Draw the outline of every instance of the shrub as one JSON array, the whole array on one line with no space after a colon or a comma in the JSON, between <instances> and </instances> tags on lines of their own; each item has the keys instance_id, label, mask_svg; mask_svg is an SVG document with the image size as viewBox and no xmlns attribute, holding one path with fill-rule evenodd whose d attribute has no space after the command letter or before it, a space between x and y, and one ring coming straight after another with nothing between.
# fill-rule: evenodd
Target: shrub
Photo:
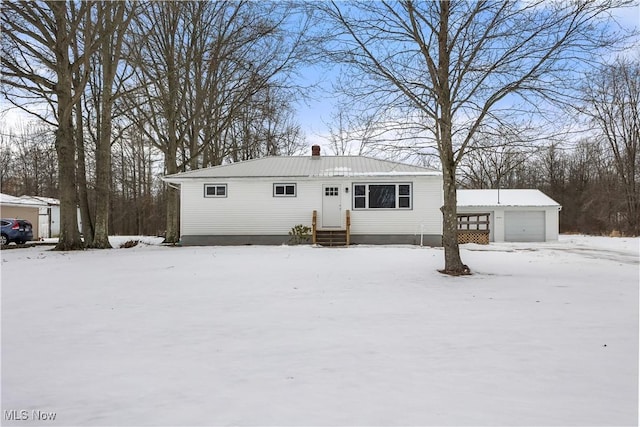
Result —
<instances>
[{"instance_id":1,"label":"shrub","mask_svg":"<svg viewBox=\"0 0 640 427\"><path fill-rule=\"evenodd\" d=\"M140 240L130 240L125 242L120 245L120 248L130 248L138 245L139 241Z\"/></svg>"},{"instance_id":2,"label":"shrub","mask_svg":"<svg viewBox=\"0 0 640 427\"><path fill-rule=\"evenodd\" d=\"M293 226L289 233L290 238L288 244L295 245L308 242L311 238L311 231L312 231L311 227L300 224Z\"/></svg>"}]
</instances>

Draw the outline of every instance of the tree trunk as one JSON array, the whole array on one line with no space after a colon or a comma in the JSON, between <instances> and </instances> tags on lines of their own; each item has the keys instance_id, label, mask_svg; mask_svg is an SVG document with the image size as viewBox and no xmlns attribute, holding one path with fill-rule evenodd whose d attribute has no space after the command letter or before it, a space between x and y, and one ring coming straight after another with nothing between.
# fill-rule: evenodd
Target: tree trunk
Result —
<instances>
[{"instance_id":1,"label":"tree trunk","mask_svg":"<svg viewBox=\"0 0 640 427\"><path fill-rule=\"evenodd\" d=\"M443 244L445 255L445 268L440 272L453 275L460 275L469 274L470 272L467 266L463 264L460 256L459 247L457 236L457 197L456 192L455 169L450 165L443 167L443 177L444 205L442 209L443 215Z\"/></svg>"},{"instance_id":2,"label":"tree trunk","mask_svg":"<svg viewBox=\"0 0 640 427\"><path fill-rule=\"evenodd\" d=\"M439 139L439 150L443 171L443 191L444 195L443 216L443 245L445 253L445 268L441 272L453 275L461 275L470 273L469 269L462 263L457 238L457 206L456 183L456 163L453 150L453 121L451 91L449 86L451 53L449 43L449 25L450 5L448 1L442 0L440 4L440 17L438 37L438 66L437 71L438 77L437 98L441 111L441 116L436 122Z\"/></svg>"},{"instance_id":3,"label":"tree trunk","mask_svg":"<svg viewBox=\"0 0 640 427\"><path fill-rule=\"evenodd\" d=\"M77 223L75 143L72 116L74 104L72 93L72 83L73 79L69 56L69 38L66 15L67 2L51 2L50 7L53 12L57 28L55 36L56 73L57 81L55 88L55 92L57 100L58 128L56 134L56 149L59 165L60 213L60 235L56 250L76 250L83 249L84 245L79 232Z\"/></svg>"},{"instance_id":4,"label":"tree trunk","mask_svg":"<svg viewBox=\"0 0 640 427\"><path fill-rule=\"evenodd\" d=\"M83 128L82 110L81 99L76 104L76 129L77 169L77 174L78 194L82 231L85 245L88 247L92 246L94 233L93 222L90 213L88 197L88 192L86 174L86 166Z\"/></svg>"},{"instance_id":5,"label":"tree trunk","mask_svg":"<svg viewBox=\"0 0 640 427\"><path fill-rule=\"evenodd\" d=\"M167 205L166 203L167 210L166 231L164 243L169 243L174 244L179 242L180 235L179 234L178 214L179 208L179 191L169 185L167 188Z\"/></svg>"},{"instance_id":6,"label":"tree trunk","mask_svg":"<svg viewBox=\"0 0 640 427\"><path fill-rule=\"evenodd\" d=\"M173 244L178 243L180 237L178 216L179 206L179 191L169 184L166 190L166 221L165 238L164 243L169 243ZM170 175L178 172L176 161L175 153L165 153L165 164L167 172Z\"/></svg>"},{"instance_id":7,"label":"tree trunk","mask_svg":"<svg viewBox=\"0 0 640 427\"><path fill-rule=\"evenodd\" d=\"M108 237L109 233L109 220L111 189L111 175L112 159L111 155L112 133L112 115L114 100L113 86L115 79L123 41L123 35L126 31L132 15L124 20L124 13L126 7L125 3L107 2L100 5L102 11L104 15L100 25L102 36L102 40L99 53L102 67L101 91L99 104L100 110L99 134L97 139L96 156L96 193L97 199L95 233L93 247L103 249L111 248Z\"/></svg>"},{"instance_id":8,"label":"tree trunk","mask_svg":"<svg viewBox=\"0 0 640 427\"><path fill-rule=\"evenodd\" d=\"M110 100L105 102L105 99L111 97L109 88L105 84L102 103L101 116L100 133L96 150L96 198L97 200L96 209L95 233L92 248L106 249L111 248L108 237L109 233L108 227L109 221L110 192L111 170L111 115Z\"/></svg>"},{"instance_id":9,"label":"tree trunk","mask_svg":"<svg viewBox=\"0 0 640 427\"><path fill-rule=\"evenodd\" d=\"M92 248L106 249L111 248L108 237L109 233L109 213L111 189L111 151L112 121L111 117L112 111L112 89L114 76L111 65L106 57L110 57L109 47L105 41L103 47L103 71L102 92L100 100L100 126L96 150L96 196L97 200L96 209L95 234Z\"/></svg>"}]
</instances>

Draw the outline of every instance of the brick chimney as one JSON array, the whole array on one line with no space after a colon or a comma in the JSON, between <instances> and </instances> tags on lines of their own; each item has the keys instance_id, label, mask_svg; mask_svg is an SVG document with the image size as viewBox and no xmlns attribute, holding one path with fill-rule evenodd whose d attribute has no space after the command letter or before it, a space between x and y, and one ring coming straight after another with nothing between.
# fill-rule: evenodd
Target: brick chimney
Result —
<instances>
[{"instance_id":1,"label":"brick chimney","mask_svg":"<svg viewBox=\"0 0 640 427\"><path fill-rule=\"evenodd\" d=\"M313 145L312 148L312 157L320 157L320 155L321 147L318 145Z\"/></svg>"}]
</instances>

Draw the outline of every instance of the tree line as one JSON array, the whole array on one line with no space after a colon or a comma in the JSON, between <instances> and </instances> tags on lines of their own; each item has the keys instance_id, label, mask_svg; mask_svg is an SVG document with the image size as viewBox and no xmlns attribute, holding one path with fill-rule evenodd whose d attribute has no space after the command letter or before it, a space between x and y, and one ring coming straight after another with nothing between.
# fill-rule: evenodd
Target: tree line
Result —
<instances>
[{"instance_id":1,"label":"tree line","mask_svg":"<svg viewBox=\"0 0 640 427\"><path fill-rule=\"evenodd\" d=\"M305 59L307 40L303 38L308 19L304 10L294 4L282 2L152 2L48 1L40 2L7 2L2 9L2 92L13 106L39 118L41 130L3 132L3 141L15 148L18 141L32 141L47 135L54 141L56 188L33 187L61 200L61 233L57 249L109 248L108 233L132 230L131 220L137 231L163 231L168 242L178 242L178 191L157 182L157 176L261 156L296 153L303 142L300 127L293 119L292 101L306 88L293 83L291 78ZM5 175L21 166L3 167L3 189L18 178ZM76 206L80 207L83 230L77 230ZM132 208L132 220L122 214ZM152 216L152 226L140 223Z\"/></svg>"},{"instance_id":2,"label":"tree line","mask_svg":"<svg viewBox=\"0 0 640 427\"><path fill-rule=\"evenodd\" d=\"M108 247L107 232L163 230L169 243L178 241L178 192L158 181L156 176L268 155L296 154L304 145L304 137L294 120L293 101L307 95L295 77L303 65L319 60L339 70L335 88L342 96L343 110L336 116L328 142L339 155L353 152L435 163L443 170L445 271L455 274L463 271L456 240L456 187L495 188L533 187L542 189L564 206L561 216L562 231L606 232L610 228L638 235L638 58L603 61L637 42L637 32L617 28L612 11L634 5L633 1L591 2L353 1L345 2L9 2L3 7L2 84L3 96L15 106L38 116L43 124L2 137L19 153L21 141L40 141L46 133L54 148L32 146L30 166L2 157L3 190L9 184L57 192L67 222L57 248ZM569 114L587 135L579 138L567 130L541 133L541 129ZM53 188L41 175L42 156L55 152L57 181ZM82 211L84 243L75 229L75 205Z\"/></svg>"}]
</instances>

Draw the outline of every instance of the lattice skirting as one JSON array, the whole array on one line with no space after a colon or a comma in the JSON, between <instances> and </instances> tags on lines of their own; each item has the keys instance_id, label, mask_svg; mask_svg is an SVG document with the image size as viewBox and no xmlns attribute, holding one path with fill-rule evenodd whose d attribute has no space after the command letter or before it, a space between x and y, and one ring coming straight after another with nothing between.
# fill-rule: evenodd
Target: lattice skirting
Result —
<instances>
[{"instance_id":1,"label":"lattice skirting","mask_svg":"<svg viewBox=\"0 0 640 427\"><path fill-rule=\"evenodd\" d=\"M468 232L458 230L458 244L473 243L485 245L489 244L489 232Z\"/></svg>"}]
</instances>

